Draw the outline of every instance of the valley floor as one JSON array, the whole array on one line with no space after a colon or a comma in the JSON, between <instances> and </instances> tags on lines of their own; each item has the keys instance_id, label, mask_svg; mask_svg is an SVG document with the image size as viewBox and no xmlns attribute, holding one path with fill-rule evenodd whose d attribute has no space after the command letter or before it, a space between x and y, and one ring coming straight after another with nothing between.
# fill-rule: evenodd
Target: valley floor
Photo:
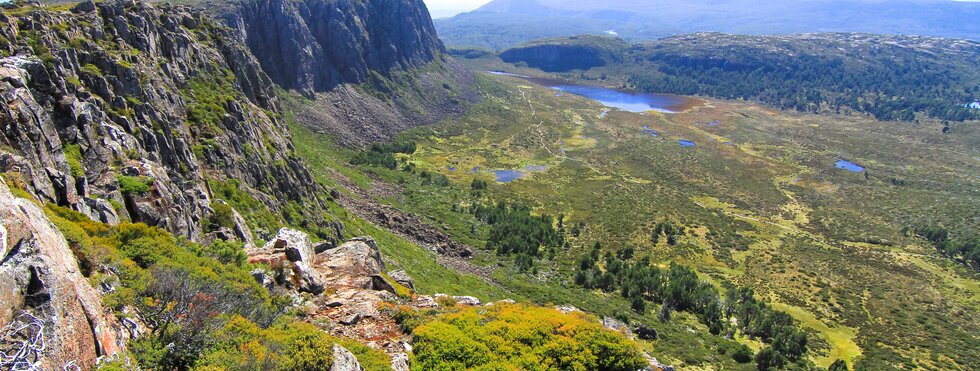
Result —
<instances>
[{"instance_id":1,"label":"valley floor","mask_svg":"<svg viewBox=\"0 0 980 371\"><path fill-rule=\"evenodd\" d=\"M406 178L401 171L366 167L346 168L353 181L368 189L376 188L371 178L397 185L400 190L387 196L361 196L424 216L427 223L440 226L456 240L480 248L485 231L470 214L451 211L481 200L514 200L534 206L535 213L565 216L564 225L581 225L581 231L555 258L542 260L535 275L515 274L511 261L478 250L474 263L485 267L493 287L502 287L510 296L560 304L572 304L603 314L628 312L629 304L618 296L583 290L571 282L577 260L596 242L612 252L629 247L667 267L672 261L696 267L704 280L753 288L759 297L796 318L811 335L811 360L824 368L838 358L873 368L973 369L978 366L980 287L976 273L936 253L934 248L904 232L904 227L939 224L956 234L974 234L980 224L980 165L975 122L956 126L956 135L944 135L938 123L918 125L875 121L861 117L791 113L743 102L708 100L702 105L678 114L611 112L597 103L568 93L557 97L554 91L511 76L487 75L480 81L483 99L464 119L409 131L400 137L418 142L418 151L399 159L429 173L444 175L459 187L441 188ZM647 344L659 358L682 366L710 368L724 364L708 345L715 341L693 317L660 324L653 309L631 319L660 326L662 337ZM650 240L654 225L663 220L683 226L685 233L674 246ZM524 170L522 179L499 184L492 170ZM492 184L485 194L475 196L459 189L479 179ZM837 160L847 160L867 169L860 173L834 167ZM738 341L757 349L756 341L737 337ZM335 156L342 159L344 150L335 149Z\"/></svg>"}]
</instances>

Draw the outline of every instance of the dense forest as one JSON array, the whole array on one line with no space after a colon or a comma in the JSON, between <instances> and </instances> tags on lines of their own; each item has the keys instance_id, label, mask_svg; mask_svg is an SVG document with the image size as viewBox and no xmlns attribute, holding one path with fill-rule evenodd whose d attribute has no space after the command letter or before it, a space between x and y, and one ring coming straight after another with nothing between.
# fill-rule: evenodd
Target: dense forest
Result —
<instances>
[{"instance_id":1,"label":"dense forest","mask_svg":"<svg viewBox=\"0 0 980 371\"><path fill-rule=\"evenodd\" d=\"M563 234L554 228L554 219L549 215L534 216L528 207L516 204L499 203L491 206L475 205L469 210L481 221L487 224L490 228L487 240L487 248L492 249L500 256L515 256L515 265L520 272L535 271L534 259L546 256L554 257L557 249L565 243Z\"/></svg>"},{"instance_id":2,"label":"dense forest","mask_svg":"<svg viewBox=\"0 0 980 371\"><path fill-rule=\"evenodd\" d=\"M687 95L702 95L728 99L744 99L758 101L784 109L818 113L829 109L836 112L849 109L867 113L880 120L899 121L915 121L917 112L942 120L963 121L980 117L980 111L965 107L962 102L971 102L980 96L980 86L964 89L958 87L958 78L939 66L923 63L910 56L900 61L888 61L880 68L849 69L844 58L831 56L766 54L746 47L722 58L716 55L700 56L687 56L657 51L647 59L657 66L657 76L635 75L628 82L639 90L654 92L668 92Z\"/></svg>"}]
</instances>

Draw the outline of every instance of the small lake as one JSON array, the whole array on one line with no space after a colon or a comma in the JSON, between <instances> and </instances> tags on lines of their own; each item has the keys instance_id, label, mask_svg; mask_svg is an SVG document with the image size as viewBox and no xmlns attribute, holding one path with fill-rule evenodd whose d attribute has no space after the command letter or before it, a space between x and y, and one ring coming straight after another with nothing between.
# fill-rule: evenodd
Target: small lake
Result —
<instances>
[{"instance_id":1,"label":"small lake","mask_svg":"<svg viewBox=\"0 0 980 371\"><path fill-rule=\"evenodd\" d=\"M495 177L496 182L507 183L523 178L527 173L522 170L494 170Z\"/></svg>"},{"instance_id":2,"label":"small lake","mask_svg":"<svg viewBox=\"0 0 980 371\"><path fill-rule=\"evenodd\" d=\"M493 170L496 182L503 183L509 183L523 178L531 172L547 171L547 166L534 165L530 165L522 169L511 169Z\"/></svg>"},{"instance_id":3,"label":"small lake","mask_svg":"<svg viewBox=\"0 0 980 371\"><path fill-rule=\"evenodd\" d=\"M691 141L685 140L677 140L678 144L683 147L692 147L696 146L696 143Z\"/></svg>"},{"instance_id":4,"label":"small lake","mask_svg":"<svg viewBox=\"0 0 980 371\"><path fill-rule=\"evenodd\" d=\"M836 161L835 166L837 169L841 169L846 170L853 172L861 172L865 170L865 168L849 161L843 159Z\"/></svg>"},{"instance_id":5,"label":"small lake","mask_svg":"<svg viewBox=\"0 0 980 371\"><path fill-rule=\"evenodd\" d=\"M621 109L625 111L639 113L649 111L656 111L668 113L682 112L698 102L695 98L666 94L634 92L601 87L575 84L555 79L533 77L507 73L498 71L488 71L492 74L510 76L522 78L536 84L567 93L583 96L597 101L608 107Z\"/></svg>"}]
</instances>

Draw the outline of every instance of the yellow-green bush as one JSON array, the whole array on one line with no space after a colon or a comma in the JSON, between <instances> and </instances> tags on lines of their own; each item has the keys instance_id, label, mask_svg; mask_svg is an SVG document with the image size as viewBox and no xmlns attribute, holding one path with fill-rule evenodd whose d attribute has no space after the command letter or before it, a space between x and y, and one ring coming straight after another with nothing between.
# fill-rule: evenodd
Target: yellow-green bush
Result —
<instances>
[{"instance_id":1,"label":"yellow-green bush","mask_svg":"<svg viewBox=\"0 0 980 371\"><path fill-rule=\"evenodd\" d=\"M201 359L196 366L200 369L215 370L328 370L332 362L332 351L333 339L318 329L310 325L296 323L284 326L275 326L265 329L242 317L236 316L214 335L216 343Z\"/></svg>"},{"instance_id":2,"label":"yellow-green bush","mask_svg":"<svg viewBox=\"0 0 980 371\"><path fill-rule=\"evenodd\" d=\"M271 326L264 329L245 318L237 316L230 319L223 328L215 333L216 343L201 359L195 367L200 370L328 370L332 363L332 350L334 344L339 344L354 353L364 370L390 370L390 359L384 353L350 340L342 340L328 335L313 325L295 322Z\"/></svg>"},{"instance_id":3,"label":"yellow-green bush","mask_svg":"<svg viewBox=\"0 0 980 371\"><path fill-rule=\"evenodd\" d=\"M575 370L636 370L645 366L645 361L635 343L620 334L602 327L595 317L579 312L564 314L554 309L516 304L498 304L490 307L469 308L446 314L414 329L415 357L412 368L420 370L459 369L511 369L534 370L556 369Z\"/></svg>"},{"instance_id":4,"label":"yellow-green bush","mask_svg":"<svg viewBox=\"0 0 980 371\"><path fill-rule=\"evenodd\" d=\"M133 306L139 309L153 334L130 344L134 357L143 369L185 369L194 365L199 356L213 341L210 333L224 325L226 316L241 315L267 325L276 319L282 304L270 296L250 275L240 261L221 262L212 250L176 238L164 230L143 224L123 223L113 226L92 221L82 214L63 207L48 205L46 210L49 217L62 232L79 262L81 272L94 283L110 285L115 290L103 298L108 307L119 310L126 306Z\"/></svg>"},{"instance_id":5,"label":"yellow-green bush","mask_svg":"<svg viewBox=\"0 0 980 371\"><path fill-rule=\"evenodd\" d=\"M64 153L70 169L70 173L73 177L78 178L85 176L84 169L82 162L82 156L80 146L76 144L64 146Z\"/></svg>"}]
</instances>

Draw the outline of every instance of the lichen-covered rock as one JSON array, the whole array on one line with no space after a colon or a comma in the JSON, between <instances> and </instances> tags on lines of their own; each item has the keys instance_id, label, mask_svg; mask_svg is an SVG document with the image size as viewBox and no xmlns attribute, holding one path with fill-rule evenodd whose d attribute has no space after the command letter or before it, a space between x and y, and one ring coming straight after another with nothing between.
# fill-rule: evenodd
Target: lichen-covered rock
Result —
<instances>
[{"instance_id":1,"label":"lichen-covered rock","mask_svg":"<svg viewBox=\"0 0 980 371\"><path fill-rule=\"evenodd\" d=\"M246 249L248 263L267 265L274 273L276 283L289 289L316 294L324 292L324 283L323 275L313 266L315 259L309 236L300 231L284 228L261 249Z\"/></svg>"},{"instance_id":2,"label":"lichen-covered rock","mask_svg":"<svg viewBox=\"0 0 980 371\"><path fill-rule=\"evenodd\" d=\"M355 288L373 290L375 286L375 276L379 276L386 270L381 253L373 239L369 237L359 237L351 240L334 249L328 250L321 254L317 255L314 268L322 274L324 286L333 287Z\"/></svg>"},{"instance_id":3,"label":"lichen-covered rock","mask_svg":"<svg viewBox=\"0 0 980 371\"><path fill-rule=\"evenodd\" d=\"M315 254L319 254L331 249L338 247L338 242L336 238L330 237L328 236L323 240L314 244L313 247Z\"/></svg>"},{"instance_id":4,"label":"lichen-covered rock","mask_svg":"<svg viewBox=\"0 0 980 371\"><path fill-rule=\"evenodd\" d=\"M439 307L439 305L432 296L423 295L418 297L417 297L414 303L413 302L414 306L421 308L434 308Z\"/></svg>"},{"instance_id":5,"label":"lichen-covered rock","mask_svg":"<svg viewBox=\"0 0 980 371\"><path fill-rule=\"evenodd\" d=\"M391 367L393 371L409 371L410 369L409 358L407 354L403 353L396 353L391 355Z\"/></svg>"},{"instance_id":6,"label":"lichen-covered rock","mask_svg":"<svg viewBox=\"0 0 980 371\"><path fill-rule=\"evenodd\" d=\"M563 306L558 306L554 308L563 314L567 314L573 312L578 312L582 311L578 308L574 306L570 305L561 305Z\"/></svg>"},{"instance_id":7,"label":"lichen-covered rock","mask_svg":"<svg viewBox=\"0 0 980 371\"><path fill-rule=\"evenodd\" d=\"M619 320L609 317L605 317L601 319L601 324L606 328L620 333L630 339L636 339L632 331L627 324Z\"/></svg>"},{"instance_id":8,"label":"lichen-covered rock","mask_svg":"<svg viewBox=\"0 0 980 371\"><path fill-rule=\"evenodd\" d=\"M86 369L94 368L98 356L117 354L124 350L125 338L115 317L104 310L98 291L92 287L78 269L78 264L64 237L50 221L38 205L28 200L14 197L2 177L0 178L0 245L3 255L0 259L0 334L8 329L34 323L17 335L0 339L0 347L9 350L8 346L21 347L24 338L43 337L43 347L35 347L37 364L44 369L59 369L71 363ZM12 345L6 341L16 341Z\"/></svg>"},{"instance_id":9,"label":"lichen-covered rock","mask_svg":"<svg viewBox=\"0 0 980 371\"><path fill-rule=\"evenodd\" d=\"M402 285L412 290L415 290L414 281L404 270L396 270L398 271L389 272L389 276L397 283Z\"/></svg>"},{"instance_id":10,"label":"lichen-covered rock","mask_svg":"<svg viewBox=\"0 0 980 371\"><path fill-rule=\"evenodd\" d=\"M473 306L479 306L483 303L477 298L470 296L452 296L452 298L458 305Z\"/></svg>"},{"instance_id":11,"label":"lichen-covered rock","mask_svg":"<svg viewBox=\"0 0 980 371\"><path fill-rule=\"evenodd\" d=\"M330 371L361 371L363 370L355 356L350 351L338 344L334 344L333 351L333 363L330 367Z\"/></svg>"}]
</instances>

